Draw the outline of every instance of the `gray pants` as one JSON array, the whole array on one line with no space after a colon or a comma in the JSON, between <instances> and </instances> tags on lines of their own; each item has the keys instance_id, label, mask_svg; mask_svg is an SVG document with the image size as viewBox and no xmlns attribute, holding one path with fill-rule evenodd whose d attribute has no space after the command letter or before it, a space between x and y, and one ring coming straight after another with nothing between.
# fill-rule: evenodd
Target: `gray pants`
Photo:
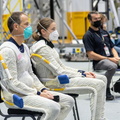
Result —
<instances>
[{"instance_id":1,"label":"gray pants","mask_svg":"<svg viewBox=\"0 0 120 120\"><path fill-rule=\"evenodd\" d=\"M117 64L116 64L113 62L107 59L103 59L105 60L101 60L95 67L95 70L106 70L105 75L107 78L107 88L110 88L110 84L113 76L114 75L117 68Z\"/></svg>"}]
</instances>

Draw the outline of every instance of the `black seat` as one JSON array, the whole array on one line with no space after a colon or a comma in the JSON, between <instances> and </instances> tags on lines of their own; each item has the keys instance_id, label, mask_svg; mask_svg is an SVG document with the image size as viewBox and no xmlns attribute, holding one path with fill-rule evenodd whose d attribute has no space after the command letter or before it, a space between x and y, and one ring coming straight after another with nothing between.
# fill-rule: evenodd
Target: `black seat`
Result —
<instances>
[{"instance_id":1,"label":"black seat","mask_svg":"<svg viewBox=\"0 0 120 120\"><path fill-rule=\"evenodd\" d=\"M69 93L67 94L74 98L75 104L73 107L73 112L74 120L80 120L78 109L76 98L77 97L80 95L78 94Z\"/></svg>"},{"instance_id":2,"label":"black seat","mask_svg":"<svg viewBox=\"0 0 120 120\"><path fill-rule=\"evenodd\" d=\"M0 103L4 101L1 99L1 84L0 86Z\"/></svg>"},{"instance_id":3,"label":"black seat","mask_svg":"<svg viewBox=\"0 0 120 120\"><path fill-rule=\"evenodd\" d=\"M9 118L14 117L22 117L22 120L25 120L26 117L30 117L34 120L40 120L40 119L43 114L44 113L31 111L20 109L13 109L9 108L7 112L8 112L8 115L3 114L1 110L0 111L0 115L5 118L3 119L6 120ZM35 118L36 116L37 118L38 119Z\"/></svg>"},{"instance_id":4,"label":"black seat","mask_svg":"<svg viewBox=\"0 0 120 120\"><path fill-rule=\"evenodd\" d=\"M34 120L40 120L40 119L43 114L42 112L28 111L29 110L19 109L12 109L10 108L7 110L8 114L6 115L2 113L1 108L0 111L0 115L5 118L3 119L6 120L9 118L14 117L22 117L22 120L25 120L26 117L30 117ZM1 84L0 87L0 103L4 102L1 98ZM37 118L38 119L35 118L36 116Z\"/></svg>"},{"instance_id":5,"label":"black seat","mask_svg":"<svg viewBox=\"0 0 120 120\"><path fill-rule=\"evenodd\" d=\"M8 114L6 115L2 113L1 108L0 111L0 115L5 118L3 119L6 120L9 118L14 117L22 117L22 120L25 120L26 117L30 117L34 120L40 120L40 119L43 114L42 112L38 112L30 111L22 109L12 109L10 108L7 110ZM3 101L1 98L1 95L0 96L0 103L4 102ZM38 119L35 118L36 116L37 118ZM0 88L1 89L1 86ZM0 92L1 94L1 91Z\"/></svg>"}]
</instances>

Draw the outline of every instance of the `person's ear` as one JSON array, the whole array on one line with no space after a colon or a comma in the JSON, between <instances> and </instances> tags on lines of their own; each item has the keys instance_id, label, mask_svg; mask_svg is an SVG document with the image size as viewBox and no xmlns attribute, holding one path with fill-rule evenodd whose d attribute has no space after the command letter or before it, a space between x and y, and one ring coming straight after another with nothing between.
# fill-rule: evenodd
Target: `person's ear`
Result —
<instances>
[{"instance_id":1,"label":"person's ear","mask_svg":"<svg viewBox=\"0 0 120 120\"><path fill-rule=\"evenodd\" d=\"M89 20L90 23L92 23L92 20Z\"/></svg>"},{"instance_id":2,"label":"person's ear","mask_svg":"<svg viewBox=\"0 0 120 120\"><path fill-rule=\"evenodd\" d=\"M41 32L44 36L46 34L46 30L42 29L41 28Z\"/></svg>"},{"instance_id":3,"label":"person's ear","mask_svg":"<svg viewBox=\"0 0 120 120\"><path fill-rule=\"evenodd\" d=\"M16 23L13 24L13 29L16 30L18 30L19 25Z\"/></svg>"}]
</instances>

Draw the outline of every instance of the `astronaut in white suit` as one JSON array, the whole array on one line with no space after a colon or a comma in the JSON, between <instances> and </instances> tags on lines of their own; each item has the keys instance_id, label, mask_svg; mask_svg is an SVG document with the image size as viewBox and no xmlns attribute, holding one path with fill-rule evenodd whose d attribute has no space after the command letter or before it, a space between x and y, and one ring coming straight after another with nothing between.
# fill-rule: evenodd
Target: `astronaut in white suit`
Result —
<instances>
[{"instance_id":1,"label":"astronaut in white suit","mask_svg":"<svg viewBox=\"0 0 120 120\"><path fill-rule=\"evenodd\" d=\"M43 57L41 60L39 57L33 56L31 57L35 71L38 77L41 79L45 86L51 88L60 87L59 83L57 81L57 76L65 74L66 75L70 78L70 83L66 84L65 87L91 87L97 90L97 98L96 112L94 120L106 120L104 116L104 107L105 99L106 83L107 81L105 76L101 75L97 75L91 72L86 72L82 70L78 70L64 65L61 61L58 54L53 45L52 40L57 40L59 35L56 29L56 25L55 21L49 18L42 18L38 23L36 32L33 34L33 38L34 38L36 42L34 43L30 49L30 53L33 54L37 54L42 56ZM94 94L91 99L91 114L93 111L93 100ZM45 64L43 58L47 60L48 60L51 64L48 63ZM50 77L51 79L51 80L49 79ZM53 66L54 64L54 68ZM56 83L55 81L56 79ZM76 92L77 94L77 91Z\"/></svg>"},{"instance_id":2,"label":"astronaut in white suit","mask_svg":"<svg viewBox=\"0 0 120 120\"><path fill-rule=\"evenodd\" d=\"M1 82L8 91L3 90L3 95L4 99L10 102L13 102L11 95L12 94L16 94L22 98L24 103L23 109L40 112L44 113L43 114L40 120L64 120L72 108L73 107L74 101L72 97L64 94L52 91L48 91L46 87L42 84L35 74L33 73L30 60L30 56L28 46L23 43L24 39L28 39L32 34L32 29L29 23L27 15L22 12L15 12L9 17L8 22L8 27L12 35L12 37L7 41L3 43L0 47L0 52L2 55L6 64L7 64L9 71L13 79L9 80L7 76L4 71L3 74L3 78ZM59 102L56 102L53 100L55 95L59 95ZM6 104L7 107L12 108L18 108L16 105L12 106Z\"/></svg>"}]
</instances>

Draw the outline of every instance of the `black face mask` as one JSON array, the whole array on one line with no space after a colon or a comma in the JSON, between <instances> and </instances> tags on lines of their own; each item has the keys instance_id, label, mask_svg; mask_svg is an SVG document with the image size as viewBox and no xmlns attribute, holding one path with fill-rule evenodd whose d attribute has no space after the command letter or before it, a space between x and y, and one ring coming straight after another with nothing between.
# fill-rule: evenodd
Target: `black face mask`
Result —
<instances>
[{"instance_id":1,"label":"black face mask","mask_svg":"<svg viewBox=\"0 0 120 120\"><path fill-rule=\"evenodd\" d=\"M99 28L101 25L101 20L93 22L93 26L97 28Z\"/></svg>"}]
</instances>

